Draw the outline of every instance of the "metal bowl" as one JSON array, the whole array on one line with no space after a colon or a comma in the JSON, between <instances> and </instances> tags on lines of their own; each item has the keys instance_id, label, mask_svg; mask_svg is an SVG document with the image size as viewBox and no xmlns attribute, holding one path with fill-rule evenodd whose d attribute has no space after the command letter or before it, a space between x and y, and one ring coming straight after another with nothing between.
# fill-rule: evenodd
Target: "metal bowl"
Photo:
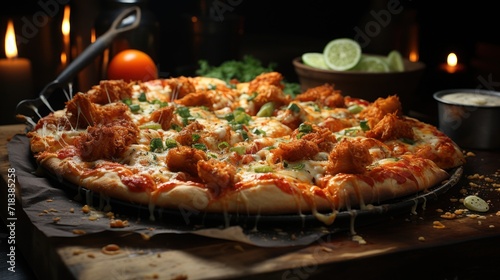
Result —
<instances>
[{"instance_id":1,"label":"metal bowl","mask_svg":"<svg viewBox=\"0 0 500 280\"><path fill-rule=\"evenodd\" d=\"M487 90L475 89L449 89L436 92L433 96L438 103L438 111L439 129L446 134L461 147L476 149L500 149L500 104L483 104L483 102L466 102L458 100L448 100L445 96L454 93L464 93L472 95L482 98L491 98L500 100L500 92Z\"/></svg>"}]
</instances>

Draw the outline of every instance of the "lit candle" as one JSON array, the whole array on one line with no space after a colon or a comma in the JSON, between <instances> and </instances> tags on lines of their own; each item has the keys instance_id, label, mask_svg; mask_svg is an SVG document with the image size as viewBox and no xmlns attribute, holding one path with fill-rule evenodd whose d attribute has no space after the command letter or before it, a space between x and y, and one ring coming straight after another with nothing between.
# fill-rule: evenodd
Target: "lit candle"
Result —
<instances>
[{"instance_id":1,"label":"lit candle","mask_svg":"<svg viewBox=\"0 0 500 280\"><path fill-rule=\"evenodd\" d=\"M419 34L418 25L415 23L410 26L409 33L409 52L408 59L412 62L417 62L419 59Z\"/></svg>"},{"instance_id":2,"label":"lit candle","mask_svg":"<svg viewBox=\"0 0 500 280\"><path fill-rule=\"evenodd\" d=\"M455 73L460 72L464 70L464 66L462 64L458 63L458 59L455 53L454 54L453 52L449 54L447 58L447 62L445 64L441 64L440 68L448 73L452 74Z\"/></svg>"},{"instance_id":3,"label":"lit candle","mask_svg":"<svg viewBox=\"0 0 500 280\"><path fill-rule=\"evenodd\" d=\"M61 25L61 30L63 37L63 50L60 57L61 59L61 70L65 68L68 65L70 57L70 8L69 6L65 6L62 24Z\"/></svg>"},{"instance_id":4,"label":"lit candle","mask_svg":"<svg viewBox=\"0 0 500 280\"><path fill-rule=\"evenodd\" d=\"M2 123L15 123L15 110L17 103L24 99L33 98L33 88L31 68L31 62L25 58L19 58L16 44L14 26L12 20L9 20L7 26L7 30L5 38L5 49L6 59L0 59L0 107L2 114Z\"/></svg>"}]
</instances>

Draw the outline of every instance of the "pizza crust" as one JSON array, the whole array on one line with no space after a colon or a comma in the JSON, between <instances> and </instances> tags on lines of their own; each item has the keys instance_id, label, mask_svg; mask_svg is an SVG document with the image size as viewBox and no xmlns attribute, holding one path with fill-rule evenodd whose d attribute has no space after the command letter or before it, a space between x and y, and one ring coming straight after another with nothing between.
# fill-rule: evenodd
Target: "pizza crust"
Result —
<instances>
[{"instance_id":1,"label":"pizza crust","mask_svg":"<svg viewBox=\"0 0 500 280\"><path fill-rule=\"evenodd\" d=\"M307 192L297 187L287 189L292 191L285 191L273 183L254 184L241 189L229 190L217 196L208 189L199 185L180 182L173 187L166 191L160 189L152 192L133 192L123 183L117 173L109 172L101 176L90 176L83 179L77 171L82 169L77 167L70 161L64 161L52 156L40 161L40 164L53 174L57 174L75 186L81 186L96 193L134 204L151 205L160 208L178 210L182 213L190 211L213 213L232 213L252 215L263 214L271 215L280 214L301 214L317 212L324 213L331 213L336 211L356 208L363 209L370 205L376 205L392 199L399 198L424 191L448 178L448 173L438 167L431 161L413 157L406 159L404 167L399 167L407 171L413 171L407 174L403 181L397 169L390 170L389 165L384 168L379 168L368 175L354 174L339 174L327 177L327 182L325 188L311 187L311 191ZM372 178L382 177L377 173L384 173L388 178L376 181ZM423 170L418 172L414 169Z\"/></svg>"}]
</instances>

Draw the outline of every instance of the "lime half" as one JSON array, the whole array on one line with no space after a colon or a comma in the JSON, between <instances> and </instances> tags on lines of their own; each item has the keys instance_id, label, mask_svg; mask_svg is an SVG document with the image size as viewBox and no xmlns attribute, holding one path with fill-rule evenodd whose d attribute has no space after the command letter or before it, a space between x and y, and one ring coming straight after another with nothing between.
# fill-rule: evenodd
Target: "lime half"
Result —
<instances>
[{"instance_id":1,"label":"lime half","mask_svg":"<svg viewBox=\"0 0 500 280\"><path fill-rule=\"evenodd\" d=\"M323 53L310 52L308 53L304 53L301 58L302 58L303 63L308 66L320 69L325 69L325 70L329 69L325 62Z\"/></svg>"},{"instance_id":2,"label":"lime half","mask_svg":"<svg viewBox=\"0 0 500 280\"><path fill-rule=\"evenodd\" d=\"M404 65L402 55L396 50L392 50L387 56L387 61L389 65L391 71L395 71L400 72L404 71Z\"/></svg>"},{"instance_id":3,"label":"lime half","mask_svg":"<svg viewBox=\"0 0 500 280\"><path fill-rule=\"evenodd\" d=\"M389 64L386 61L385 57L381 56L369 55L363 54L360 60L356 66L351 69L352 71L373 72L389 72L390 70Z\"/></svg>"},{"instance_id":4,"label":"lime half","mask_svg":"<svg viewBox=\"0 0 500 280\"><path fill-rule=\"evenodd\" d=\"M343 71L348 70L354 67L359 61L361 57L362 52L359 43L354 40L347 38L341 38L330 41L325 47L323 53L326 65L332 70Z\"/></svg>"}]
</instances>

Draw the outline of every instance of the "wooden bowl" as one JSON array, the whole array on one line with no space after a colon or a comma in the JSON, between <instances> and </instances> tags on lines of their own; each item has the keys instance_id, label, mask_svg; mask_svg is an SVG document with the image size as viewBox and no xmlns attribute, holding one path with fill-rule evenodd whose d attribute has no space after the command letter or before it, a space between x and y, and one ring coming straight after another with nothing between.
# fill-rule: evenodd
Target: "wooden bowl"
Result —
<instances>
[{"instance_id":1,"label":"wooden bowl","mask_svg":"<svg viewBox=\"0 0 500 280\"><path fill-rule=\"evenodd\" d=\"M388 72L382 73L351 71L345 71L323 70L304 65L300 57L293 59L293 64L303 91L309 88L325 84L326 83L332 84L334 88L341 91L342 95L347 96L364 99L371 102L375 100L379 97L386 97L390 95L398 95L403 106L407 110L415 100L419 85L425 68L425 64L421 62L414 62L404 59L405 72Z\"/></svg>"}]
</instances>

